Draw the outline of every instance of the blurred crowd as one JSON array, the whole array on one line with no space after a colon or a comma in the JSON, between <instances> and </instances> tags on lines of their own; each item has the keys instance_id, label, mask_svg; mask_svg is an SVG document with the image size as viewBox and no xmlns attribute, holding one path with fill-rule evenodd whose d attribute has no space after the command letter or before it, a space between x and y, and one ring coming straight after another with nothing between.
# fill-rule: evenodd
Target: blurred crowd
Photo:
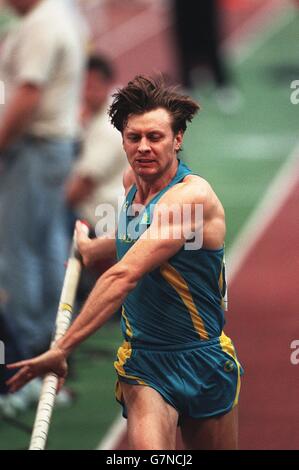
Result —
<instances>
[{"instance_id":1,"label":"blurred crowd","mask_svg":"<svg viewBox=\"0 0 299 470\"><path fill-rule=\"evenodd\" d=\"M122 195L122 173L126 165L121 137L108 120L107 109L116 78L113 64L109 59L99 54L89 53L89 38L87 25L75 2L64 0L7 0L20 19L7 35L1 49L0 76L5 88L5 101L0 110L0 337L5 345L5 359L7 363L24 359L45 351L51 342L70 243L76 218L84 218L95 229L95 207L102 202L117 205L118 197ZM38 399L41 382L35 381L13 396L7 394L6 381L10 375L2 364L0 383L0 411L12 417ZM57 402L66 403L71 397L62 389ZM89 290L94 279L89 278L87 284Z\"/></svg>"}]
</instances>

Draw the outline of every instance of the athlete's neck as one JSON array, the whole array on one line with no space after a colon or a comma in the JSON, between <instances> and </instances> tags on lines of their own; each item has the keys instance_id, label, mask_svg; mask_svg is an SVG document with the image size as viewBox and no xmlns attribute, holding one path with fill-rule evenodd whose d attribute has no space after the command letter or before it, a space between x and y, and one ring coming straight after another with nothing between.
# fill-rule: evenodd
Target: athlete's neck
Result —
<instances>
[{"instance_id":1,"label":"athlete's neck","mask_svg":"<svg viewBox=\"0 0 299 470\"><path fill-rule=\"evenodd\" d=\"M179 162L176 158L172 165L168 168L166 172L161 175L159 175L155 178L151 179L145 179L137 175L135 175L137 190L134 200L135 203L146 205L149 200L151 199L171 182L175 176L177 172Z\"/></svg>"}]
</instances>

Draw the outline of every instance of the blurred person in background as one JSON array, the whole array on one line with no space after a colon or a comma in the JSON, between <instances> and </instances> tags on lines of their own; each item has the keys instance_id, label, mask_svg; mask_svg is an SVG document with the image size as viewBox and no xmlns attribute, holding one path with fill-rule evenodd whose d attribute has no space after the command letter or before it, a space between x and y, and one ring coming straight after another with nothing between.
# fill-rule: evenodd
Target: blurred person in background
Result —
<instances>
[{"instance_id":1,"label":"blurred person in background","mask_svg":"<svg viewBox=\"0 0 299 470\"><path fill-rule=\"evenodd\" d=\"M175 42L178 51L178 56L180 72L180 81L184 87L191 90L197 85L195 75L198 68L200 69L201 77L206 77L206 70L211 77L214 86L215 92L214 96L220 109L225 112L233 111L239 107L241 100L240 92L235 86L231 71L227 65L226 60L221 50L221 26L218 0L188 0L188 2L181 0L173 0L173 6ZM199 82L201 81L198 72Z\"/></svg>"},{"instance_id":2,"label":"blurred person in background","mask_svg":"<svg viewBox=\"0 0 299 470\"><path fill-rule=\"evenodd\" d=\"M98 219L96 215L96 207L101 203L110 203L117 211L118 199L123 193L121 189L123 171L127 165L120 135L110 122L108 115L109 99L111 95L115 77L115 72L111 62L106 57L99 55L91 55L88 59L84 88L81 118L83 131L81 146L78 159L66 184L66 197L70 206L74 208L77 217L85 219L95 229Z\"/></svg>"},{"instance_id":3,"label":"blurred person in background","mask_svg":"<svg viewBox=\"0 0 299 470\"><path fill-rule=\"evenodd\" d=\"M73 155L73 142L78 126L77 120L85 58L85 37L77 21L72 21L72 17L61 0L7 0L7 4L20 15L20 20L7 36L0 56L0 76L5 85L5 106L0 106L0 159L1 163L0 186L0 309L2 327L1 334L6 344L6 360L29 357L48 348L55 320L65 270L64 263L68 256L69 241L64 194L64 185L71 168ZM5 407L5 387L2 381L0 401ZM6 379L3 372L0 380Z\"/></svg>"},{"instance_id":4,"label":"blurred person in background","mask_svg":"<svg viewBox=\"0 0 299 470\"><path fill-rule=\"evenodd\" d=\"M109 99L112 93L115 80L115 71L111 61L107 58L98 54L93 54L88 58L85 77L81 118L82 124L82 136L78 158L66 183L66 200L71 209L71 220L73 221L78 218L86 220L91 228L91 237L94 239L96 227L98 236L102 235L98 223L100 214L96 215L96 208L101 204L109 204L113 207L116 215L118 208L118 199L123 196L122 184L123 174L127 164L120 134L110 123L108 115ZM79 302L81 297L83 301L96 281L100 273L115 262L115 258L87 270L83 270L78 291Z\"/></svg>"},{"instance_id":5,"label":"blurred person in background","mask_svg":"<svg viewBox=\"0 0 299 470\"><path fill-rule=\"evenodd\" d=\"M88 22L84 15L82 14L82 10L81 6L82 2L79 1L81 0L60 0L68 9L69 12L72 16L72 20L76 22L77 22L77 27L83 32L85 36L85 40L89 42L91 39ZM84 3L87 0L83 0Z\"/></svg>"}]
</instances>

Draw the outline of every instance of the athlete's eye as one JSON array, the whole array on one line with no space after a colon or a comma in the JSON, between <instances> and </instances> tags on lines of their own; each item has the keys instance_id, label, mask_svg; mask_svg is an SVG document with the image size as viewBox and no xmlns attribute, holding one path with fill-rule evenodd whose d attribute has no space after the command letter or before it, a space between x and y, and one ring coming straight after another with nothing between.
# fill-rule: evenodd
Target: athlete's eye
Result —
<instances>
[{"instance_id":1,"label":"athlete's eye","mask_svg":"<svg viewBox=\"0 0 299 470\"><path fill-rule=\"evenodd\" d=\"M162 136L160 135L162 134L157 133L153 133L149 135L149 138L150 140L155 142L160 140Z\"/></svg>"},{"instance_id":2,"label":"athlete's eye","mask_svg":"<svg viewBox=\"0 0 299 470\"><path fill-rule=\"evenodd\" d=\"M138 142L139 138L140 139L139 135L135 134L129 134L128 136L127 134L127 139L131 142Z\"/></svg>"}]
</instances>

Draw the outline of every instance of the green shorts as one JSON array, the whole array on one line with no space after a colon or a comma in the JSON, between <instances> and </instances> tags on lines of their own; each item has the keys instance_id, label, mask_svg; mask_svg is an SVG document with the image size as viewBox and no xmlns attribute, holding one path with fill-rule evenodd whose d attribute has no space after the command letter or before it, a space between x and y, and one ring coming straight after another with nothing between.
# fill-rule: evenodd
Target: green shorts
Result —
<instances>
[{"instance_id":1,"label":"green shorts","mask_svg":"<svg viewBox=\"0 0 299 470\"><path fill-rule=\"evenodd\" d=\"M215 416L227 413L237 404L240 388L240 377L244 372L237 358L234 347L230 339L223 332L222 335L213 339L184 345L168 346L159 350L154 347L146 348L125 341L118 350L117 359L114 365L118 375L118 381L116 387L116 399L123 405L123 416L127 418L127 414L121 391L119 380L130 384L150 386L160 393L162 397L178 411L179 415L197 419Z\"/></svg>"}]
</instances>

